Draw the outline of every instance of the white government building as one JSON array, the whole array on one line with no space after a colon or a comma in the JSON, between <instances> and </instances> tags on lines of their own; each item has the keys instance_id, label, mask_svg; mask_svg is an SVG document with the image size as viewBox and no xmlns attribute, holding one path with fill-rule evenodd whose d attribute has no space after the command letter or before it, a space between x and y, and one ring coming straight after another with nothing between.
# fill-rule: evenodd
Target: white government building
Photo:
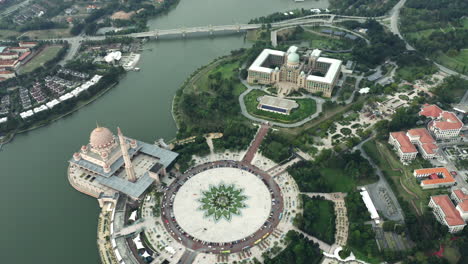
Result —
<instances>
[{"instance_id":1,"label":"white government building","mask_svg":"<svg viewBox=\"0 0 468 264\"><path fill-rule=\"evenodd\" d=\"M321 92L324 97L331 97L334 88L341 72L342 61L335 59L325 57L321 57L321 51L317 49L308 51L302 56L303 60L301 62L301 57L297 52L298 48L292 45L286 52L269 49L264 49L248 69L248 74L247 83L256 84L274 85L280 90L285 90L287 94L295 90L302 88L311 93L316 93Z\"/></svg>"}]
</instances>

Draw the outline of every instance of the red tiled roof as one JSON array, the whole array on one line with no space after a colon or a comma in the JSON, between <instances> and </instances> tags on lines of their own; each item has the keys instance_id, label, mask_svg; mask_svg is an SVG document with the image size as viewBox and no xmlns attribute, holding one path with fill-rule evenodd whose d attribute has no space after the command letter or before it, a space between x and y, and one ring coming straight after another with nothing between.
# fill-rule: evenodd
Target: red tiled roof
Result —
<instances>
[{"instance_id":1,"label":"red tiled roof","mask_svg":"<svg viewBox=\"0 0 468 264\"><path fill-rule=\"evenodd\" d=\"M391 136L399 142L400 148L403 153L410 153L417 152L416 148L415 147L410 141L408 137L404 132L400 131L401 132L393 132L392 131Z\"/></svg>"},{"instance_id":2,"label":"red tiled roof","mask_svg":"<svg viewBox=\"0 0 468 264\"><path fill-rule=\"evenodd\" d=\"M1 52L0 55L5 55L6 56L13 55L17 55L17 53L11 52Z\"/></svg>"},{"instance_id":3,"label":"red tiled roof","mask_svg":"<svg viewBox=\"0 0 468 264\"><path fill-rule=\"evenodd\" d=\"M432 125L442 130L448 130L459 129L463 127L463 124L454 113L446 111L443 111L438 120L434 121Z\"/></svg>"},{"instance_id":4,"label":"red tiled roof","mask_svg":"<svg viewBox=\"0 0 468 264\"><path fill-rule=\"evenodd\" d=\"M464 189L455 189L457 190L453 190L454 194L461 200L468 200L468 193L466 193L462 190Z\"/></svg>"},{"instance_id":5,"label":"red tiled roof","mask_svg":"<svg viewBox=\"0 0 468 264\"><path fill-rule=\"evenodd\" d=\"M8 71L0 71L0 74L11 74L14 72Z\"/></svg>"},{"instance_id":6,"label":"red tiled roof","mask_svg":"<svg viewBox=\"0 0 468 264\"><path fill-rule=\"evenodd\" d=\"M422 115L428 117L437 118L442 113L442 109L440 109L437 105L433 105L425 104L419 113L419 115Z\"/></svg>"},{"instance_id":7,"label":"red tiled roof","mask_svg":"<svg viewBox=\"0 0 468 264\"><path fill-rule=\"evenodd\" d=\"M436 152L438 148L439 147L435 144L431 143L426 143L428 144L423 144L422 147L427 154L432 154L436 153Z\"/></svg>"},{"instance_id":8,"label":"red tiled roof","mask_svg":"<svg viewBox=\"0 0 468 264\"><path fill-rule=\"evenodd\" d=\"M410 135L415 137L418 136L421 143L434 143L435 141L433 138L425 128L415 128L417 129L412 129L408 130L408 132Z\"/></svg>"},{"instance_id":9,"label":"red tiled roof","mask_svg":"<svg viewBox=\"0 0 468 264\"><path fill-rule=\"evenodd\" d=\"M15 60L0 60L0 66L11 66L16 64L18 62Z\"/></svg>"},{"instance_id":10,"label":"red tiled roof","mask_svg":"<svg viewBox=\"0 0 468 264\"><path fill-rule=\"evenodd\" d=\"M412 137L418 137L418 141L420 142L422 147L426 153L431 154L437 153L436 152L438 148L439 147L435 144L436 142L427 130L428 129L422 128L418 128L416 129L412 129L408 130L408 134Z\"/></svg>"},{"instance_id":11,"label":"red tiled roof","mask_svg":"<svg viewBox=\"0 0 468 264\"><path fill-rule=\"evenodd\" d=\"M420 169L414 170L415 176L418 177L418 175L442 174L443 178L431 179L421 181L423 185L428 185L444 183L450 183L455 182L455 179L454 179L446 168L426 168L424 169Z\"/></svg>"},{"instance_id":12,"label":"red tiled roof","mask_svg":"<svg viewBox=\"0 0 468 264\"><path fill-rule=\"evenodd\" d=\"M21 41L20 44L32 45L35 44L33 45L37 44L37 42L33 42Z\"/></svg>"},{"instance_id":13,"label":"red tiled roof","mask_svg":"<svg viewBox=\"0 0 468 264\"><path fill-rule=\"evenodd\" d=\"M464 212L468 212L468 200L464 200L458 204L460 207Z\"/></svg>"},{"instance_id":14,"label":"red tiled roof","mask_svg":"<svg viewBox=\"0 0 468 264\"><path fill-rule=\"evenodd\" d=\"M22 50L29 50L29 48L25 47L9 47L8 50L19 50L17 49Z\"/></svg>"},{"instance_id":15,"label":"red tiled roof","mask_svg":"<svg viewBox=\"0 0 468 264\"><path fill-rule=\"evenodd\" d=\"M463 225L465 224L464 220L462 219L458 210L456 210L455 206L447 195L441 195L437 196L431 196L431 199L441 208L445 215L445 219L448 225L452 226Z\"/></svg>"},{"instance_id":16,"label":"red tiled roof","mask_svg":"<svg viewBox=\"0 0 468 264\"><path fill-rule=\"evenodd\" d=\"M31 54L31 52L29 51L24 53L17 59L20 61L24 60L25 58Z\"/></svg>"}]
</instances>

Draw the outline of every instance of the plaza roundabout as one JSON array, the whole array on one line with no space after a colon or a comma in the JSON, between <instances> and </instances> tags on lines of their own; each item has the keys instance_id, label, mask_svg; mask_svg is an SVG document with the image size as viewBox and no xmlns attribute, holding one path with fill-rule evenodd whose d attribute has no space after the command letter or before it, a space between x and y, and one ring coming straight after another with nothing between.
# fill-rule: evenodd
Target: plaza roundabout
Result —
<instances>
[{"instance_id":1,"label":"plaza roundabout","mask_svg":"<svg viewBox=\"0 0 468 264\"><path fill-rule=\"evenodd\" d=\"M189 170L179 177L169 186L163 199L162 208L162 216L165 227L171 234L176 239L186 247L199 251L215 253L237 252L255 245L270 234L278 224L283 210L283 200L280 188L272 177L255 166L241 162L224 160L201 164Z\"/></svg>"}]
</instances>

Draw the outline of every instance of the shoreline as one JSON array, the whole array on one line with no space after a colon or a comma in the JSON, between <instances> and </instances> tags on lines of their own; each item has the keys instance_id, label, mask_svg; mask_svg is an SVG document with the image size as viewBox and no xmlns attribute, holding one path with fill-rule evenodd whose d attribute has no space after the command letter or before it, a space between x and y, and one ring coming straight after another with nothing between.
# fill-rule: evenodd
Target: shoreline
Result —
<instances>
[{"instance_id":1,"label":"shoreline","mask_svg":"<svg viewBox=\"0 0 468 264\"><path fill-rule=\"evenodd\" d=\"M177 108L176 109L175 103L178 96L177 93L180 89L184 94L184 91L190 83L194 83L202 76L198 76L203 73L202 72L208 68L209 68L210 71L212 66L213 67L217 66L221 61L229 58L233 56L231 55L227 55L216 58L207 64L201 66L190 74L176 92L173 98L171 105L171 114L174 122L175 122L178 133L179 128L179 122L184 122L180 120L177 120L175 113Z\"/></svg>"},{"instance_id":2,"label":"shoreline","mask_svg":"<svg viewBox=\"0 0 468 264\"><path fill-rule=\"evenodd\" d=\"M0 142L0 147L9 143L14 139L16 135L23 133L29 132L42 127L53 123L69 115L70 115L93 102L109 91L119 83L120 79L119 80L109 86L90 98L91 99L87 100L82 104L65 113L61 114L58 116L52 119L45 121L41 124L37 124L33 125L30 127L19 131L15 131L4 136L9 138L6 141ZM43 121L39 121L37 122L41 122Z\"/></svg>"}]
</instances>

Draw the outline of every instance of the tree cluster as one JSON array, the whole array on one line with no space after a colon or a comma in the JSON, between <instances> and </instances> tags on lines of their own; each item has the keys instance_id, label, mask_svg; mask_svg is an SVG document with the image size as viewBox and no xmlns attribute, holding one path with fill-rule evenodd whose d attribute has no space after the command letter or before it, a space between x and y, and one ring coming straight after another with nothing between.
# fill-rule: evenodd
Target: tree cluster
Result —
<instances>
[{"instance_id":1,"label":"tree cluster","mask_svg":"<svg viewBox=\"0 0 468 264\"><path fill-rule=\"evenodd\" d=\"M359 151L341 153L338 155L329 150L324 150L316 157L315 161L302 161L292 166L288 169L288 173L294 178L302 192L330 192L334 191L327 180L327 175L320 172L321 169L326 168L334 168L346 171L346 175L358 181L361 180L377 180L377 177L372 167L367 160L362 157Z\"/></svg>"},{"instance_id":2,"label":"tree cluster","mask_svg":"<svg viewBox=\"0 0 468 264\"><path fill-rule=\"evenodd\" d=\"M335 221L336 217L334 209L334 202L326 200L320 197L311 198L305 195L302 195L303 206L304 212L302 216L298 215L294 220L295 225L299 227L303 231L331 245L336 241L334 241L335 229ZM324 229L324 222L326 222L326 226Z\"/></svg>"},{"instance_id":3,"label":"tree cluster","mask_svg":"<svg viewBox=\"0 0 468 264\"><path fill-rule=\"evenodd\" d=\"M381 16L386 14L399 0L387 0L389 1L381 0L330 0L330 5L332 9L337 9L339 14L353 15L358 16Z\"/></svg>"},{"instance_id":4,"label":"tree cluster","mask_svg":"<svg viewBox=\"0 0 468 264\"><path fill-rule=\"evenodd\" d=\"M278 255L273 259L266 257L263 264L282 264L286 263L305 264L319 264L322 258L322 254L320 249L318 245L312 241L310 241L301 234L294 231L289 231L286 235L285 239L288 246Z\"/></svg>"},{"instance_id":5,"label":"tree cluster","mask_svg":"<svg viewBox=\"0 0 468 264\"><path fill-rule=\"evenodd\" d=\"M264 139L260 147L260 152L266 157L278 163L279 163L289 158L292 154L291 149L291 143L285 136L280 133L276 132L270 132Z\"/></svg>"},{"instance_id":6,"label":"tree cluster","mask_svg":"<svg viewBox=\"0 0 468 264\"><path fill-rule=\"evenodd\" d=\"M374 20L369 20L361 24L354 24L357 26L368 29L367 34L372 45L367 45L363 42L359 42L354 48L352 52L353 58L359 62L371 67L382 63L389 58L394 58L400 56L402 52L406 50L404 42L397 36L392 33L385 30L381 24Z\"/></svg>"},{"instance_id":7,"label":"tree cluster","mask_svg":"<svg viewBox=\"0 0 468 264\"><path fill-rule=\"evenodd\" d=\"M378 248L375 239L375 234L373 230L371 225L363 224L370 220L370 215L365 205L359 192L357 191L352 191L347 194L345 201L347 209L349 224L349 232L348 243L351 248L356 249L364 253L369 257L378 257L379 255Z\"/></svg>"}]
</instances>

